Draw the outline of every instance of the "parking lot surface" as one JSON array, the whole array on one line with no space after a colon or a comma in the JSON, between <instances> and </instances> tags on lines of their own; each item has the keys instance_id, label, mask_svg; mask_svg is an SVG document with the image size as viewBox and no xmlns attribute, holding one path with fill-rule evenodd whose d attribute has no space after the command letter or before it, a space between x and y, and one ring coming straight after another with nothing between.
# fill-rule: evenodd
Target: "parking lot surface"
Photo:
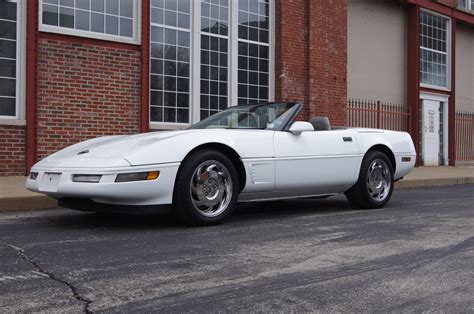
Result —
<instances>
[{"instance_id":1,"label":"parking lot surface","mask_svg":"<svg viewBox=\"0 0 474 314\"><path fill-rule=\"evenodd\" d=\"M378 210L361 211L352 209L343 196L320 200L300 200L247 204L238 207L237 212L224 224L211 227L190 228L178 226L171 218L163 216L133 216L99 215L62 209L0 214L0 309L6 312L29 311L72 311L76 312L119 311L207 312L214 311L246 312L253 311L413 311L474 312L474 184L443 187L396 190L388 207Z\"/></svg>"}]
</instances>

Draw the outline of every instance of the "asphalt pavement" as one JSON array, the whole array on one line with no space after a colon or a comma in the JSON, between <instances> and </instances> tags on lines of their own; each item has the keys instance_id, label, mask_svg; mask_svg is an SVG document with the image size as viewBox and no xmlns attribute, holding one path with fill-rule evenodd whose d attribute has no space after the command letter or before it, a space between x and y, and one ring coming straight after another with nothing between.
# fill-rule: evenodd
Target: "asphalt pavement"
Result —
<instances>
[{"instance_id":1,"label":"asphalt pavement","mask_svg":"<svg viewBox=\"0 0 474 314\"><path fill-rule=\"evenodd\" d=\"M342 196L323 200L296 200L244 205L225 223L218 226L194 228L181 227L165 216L137 216L98 215L61 209L0 214L0 312L46 311L51 312L151 312L286 312L290 311L401 312L474 312L474 188L473 184L442 187L396 190L389 205L385 209L364 211L353 210Z\"/></svg>"}]
</instances>

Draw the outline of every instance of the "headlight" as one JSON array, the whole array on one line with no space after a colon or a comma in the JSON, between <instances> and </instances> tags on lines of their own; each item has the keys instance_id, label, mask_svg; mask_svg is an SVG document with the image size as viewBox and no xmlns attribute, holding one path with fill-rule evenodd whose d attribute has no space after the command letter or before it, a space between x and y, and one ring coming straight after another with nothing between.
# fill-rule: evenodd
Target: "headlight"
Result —
<instances>
[{"instance_id":1,"label":"headlight","mask_svg":"<svg viewBox=\"0 0 474 314\"><path fill-rule=\"evenodd\" d=\"M75 174L77 175L73 175L72 180L74 182L93 183L98 183L100 180L102 176L103 175L98 175L80 174Z\"/></svg>"},{"instance_id":2,"label":"headlight","mask_svg":"<svg viewBox=\"0 0 474 314\"><path fill-rule=\"evenodd\" d=\"M30 179L35 180L37 179L38 173L39 172L30 172Z\"/></svg>"},{"instance_id":3,"label":"headlight","mask_svg":"<svg viewBox=\"0 0 474 314\"><path fill-rule=\"evenodd\" d=\"M142 172L132 173L118 174L115 180L115 182L125 182L136 181L153 180L157 179L160 173L159 171L153 171L149 172Z\"/></svg>"}]
</instances>

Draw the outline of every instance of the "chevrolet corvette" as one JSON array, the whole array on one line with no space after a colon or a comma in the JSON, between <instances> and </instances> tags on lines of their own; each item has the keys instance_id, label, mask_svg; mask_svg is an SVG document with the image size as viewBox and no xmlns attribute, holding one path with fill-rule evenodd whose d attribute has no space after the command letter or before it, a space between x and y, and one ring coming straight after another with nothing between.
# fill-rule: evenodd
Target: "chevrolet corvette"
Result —
<instances>
[{"instance_id":1,"label":"chevrolet corvette","mask_svg":"<svg viewBox=\"0 0 474 314\"><path fill-rule=\"evenodd\" d=\"M230 215L238 202L247 202L294 198L325 197L344 193L351 204L360 209L381 208L391 199L395 181L410 173L415 164L416 152L409 133L376 129L350 128L332 128L327 117L315 117L307 121L296 121L302 105L298 103L267 103L263 104L234 106L201 121L184 130L152 132L134 135L105 136L84 141L61 150L36 163L32 168L26 183L28 189L58 199L61 206L77 210L103 212L171 211L186 225L208 225L220 222Z\"/></svg>"}]
</instances>

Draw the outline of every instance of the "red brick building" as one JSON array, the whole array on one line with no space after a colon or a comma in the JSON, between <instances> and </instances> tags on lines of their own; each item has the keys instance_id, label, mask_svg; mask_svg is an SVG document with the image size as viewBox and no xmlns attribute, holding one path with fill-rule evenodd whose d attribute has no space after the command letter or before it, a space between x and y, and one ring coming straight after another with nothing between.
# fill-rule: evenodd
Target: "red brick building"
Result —
<instances>
[{"instance_id":1,"label":"red brick building","mask_svg":"<svg viewBox=\"0 0 474 314\"><path fill-rule=\"evenodd\" d=\"M462 82L473 87L473 50L474 1L389 0L385 1L357 0L316 1L312 0L193 0L0 0L0 176L24 175L35 161L59 149L82 140L103 135L145 132L154 130L183 128L227 107L238 103L288 100L304 102L305 106L302 119L317 115L327 115L335 125L347 125L347 103L350 98L398 97L410 110L410 132L418 144L420 135L420 94L424 92L445 96L449 138L444 144L449 155L446 161L452 165L455 160L454 116L456 108L457 71L461 71ZM402 55L396 57L403 70L391 63L391 51L381 51L390 58L373 61L398 69L397 86L404 91L383 93L391 87L381 86L370 92L374 84L369 66L361 66L371 50L381 46L378 37L362 36L366 41L364 47L352 45L361 33L351 33L351 26L360 27L385 10L402 14ZM431 44L437 40L431 30L449 25L440 36L449 35L443 46L425 47L423 39L429 35ZM436 64L436 71L425 59L425 51L436 54L438 49L447 48L439 54L448 56ZM474 112L474 98L463 85L463 102ZM440 24L432 25L430 14L440 18ZM362 18L357 15L364 8L369 12ZM460 57L464 63L456 64L460 50Z\"/></svg>"}]
</instances>

